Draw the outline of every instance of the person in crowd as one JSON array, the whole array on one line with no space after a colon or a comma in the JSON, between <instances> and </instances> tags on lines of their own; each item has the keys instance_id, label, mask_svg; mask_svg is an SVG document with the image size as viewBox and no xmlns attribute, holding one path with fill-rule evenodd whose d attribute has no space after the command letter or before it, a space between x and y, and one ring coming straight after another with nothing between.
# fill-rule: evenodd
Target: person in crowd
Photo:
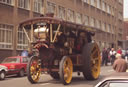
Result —
<instances>
[{"instance_id":1,"label":"person in crowd","mask_svg":"<svg viewBox=\"0 0 128 87\"><path fill-rule=\"evenodd\" d=\"M115 58L116 52L113 47L109 53L111 60L111 65L113 65Z\"/></svg>"},{"instance_id":2,"label":"person in crowd","mask_svg":"<svg viewBox=\"0 0 128 87\"><path fill-rule=\"evenodd\" d=\"M102 67L105 63L105 66L107 66L108 60L108 51L105 47L102 52Z\"/></svg>"},{"instance_id":3,"label":"person in crowd","mask_svg":"<svg viewBox=\"0 0 128 87\"><path fill-rule=\"evenodd\" d=\"M121 57L121 54L117 53L116 56L116 60L114 61L113 68L116 72L126 72L127 68L127 64L125 60Z\"/></svg>"},{"instance_id":4,"label":"person in crowd","mask_svg":"<svg viewBox=\"0 0 128 87\"><path fill-rule=\"evenodd\" d=\"M21 56L28 56L28 52L24 47L24 49L21 54Z\"/></svg>"},{"instance_id":5,"label":"person in crowd","mask_svg":"<svg viewBox=\"0 0 128 87\"><path fill-rule=\"evenodd\" d=\"M110 55L111 48L109 47L107 48L108 54L108 62L111 62Z\"/></svg>"},{"instance_id":6,"label":"person in crowd","mask_svg":"<svg viewBox=\"0 0 128 87\"><path fill-rule=\"evenodd\" d=\"M127 49L125 56L125 61L128 62L128 51Z\"/></svg>"},{"instance_id":7,"label":"person in crowd","mask_svg":"<svg viewBox=\"0 0 128 87\"><path fill-rule=\"evenodd\" d=\"M122 51L120 47L119 47L117 51L117 53L121 54L122 56Z\"/></svg>"}]
</instances>

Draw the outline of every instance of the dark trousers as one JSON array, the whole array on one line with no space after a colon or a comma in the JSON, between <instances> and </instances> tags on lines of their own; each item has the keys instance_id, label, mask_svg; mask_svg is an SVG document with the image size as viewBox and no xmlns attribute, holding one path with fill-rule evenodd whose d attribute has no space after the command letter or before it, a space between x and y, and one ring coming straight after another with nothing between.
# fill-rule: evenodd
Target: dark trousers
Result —
<instances>
[{"instance_id":1,"label":"dark trousers","mask_svg":"<svg viewBox=\"0 0 128 87\"><path fill-rule=\"evenodd\" d=\"M105 56L102 60L102 65L106 64L104 65L107 66L108 60L107 56L106 58Z\"/></svg>"},{"instance_id":2,"label":"dark trousers","mask_svg":"<svg viewBox=\"0 0 128 87\"><path fill-rule=\"evenodd\" d=\"M115 60L115 56L113 54L111 57L111 64L112 66Z\"/></svg>"}]
</instances>

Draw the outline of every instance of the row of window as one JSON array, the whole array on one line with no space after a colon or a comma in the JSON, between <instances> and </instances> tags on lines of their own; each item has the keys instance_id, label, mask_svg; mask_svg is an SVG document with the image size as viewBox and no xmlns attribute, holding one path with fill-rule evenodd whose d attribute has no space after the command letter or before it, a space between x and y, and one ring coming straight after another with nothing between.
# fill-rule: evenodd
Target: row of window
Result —
<instances>
[{"instance_id":1,"label":"row of window","mask_svg":"<svg viewBox=\"0 0 128 87\"><path fill-rule=\"evenodd\" d=\"M13 5L13 0L0 0L0 2L5 4L12 5Z\"/></svg>"},{"instance_id":2,"label":"row of window","mask_svg":"<svg viewBox=\"0 0 128 87\"><path fill-rule=\"evenodd\" d=\"M99 9L103 10L105 12L109 13L110 14L114 16L114 10L115 10L114 6L111 6L105 2L104 0L83 0L84 3L87 3L95 7L97 7ZM119 0L120 3L123 3L123 0ZM122 17L123 17L123 14L122 14ZM123 13L123 12L122 12Z\"/></svg>"},{"instance_id":3,"label":"row of window","mask_svg":"<svg viewBox=\"0 0 128 87\"><path fill-rule=\"evenodd\" d=\"M60 6L58 6L58 10L57 17L61 18L68 21L75 22L81 24L85 24L83 25L95 27L99 29L101 29L106 32L110 32L114 34L115 27L110 24L104 22L100 20L98 20L92 17L90 17L86 15L84 15L80 13L74 11L70 9L65 9L64 7ZM54 9L56 9L56 5L54 3L48 2L47 5L47 12L50 12L56 14L56 10Z\"/></svg>"},{"instance_id":4,"label":"row of window","mask_svg":"<svg viewBox=\"0 0 128 87\"><path fill-rule=\"evenodd\" d=\"M43 0L34 0L33 5L33 11L36 12L41 13L42 12L43 4ZM18 7L21 8L25 9L30 10L30 1L32 0L18 0ZM0 0L0 3L2 3L10 5L14 5L14 1L16 0Z\"/></svg>"}]
</instances>

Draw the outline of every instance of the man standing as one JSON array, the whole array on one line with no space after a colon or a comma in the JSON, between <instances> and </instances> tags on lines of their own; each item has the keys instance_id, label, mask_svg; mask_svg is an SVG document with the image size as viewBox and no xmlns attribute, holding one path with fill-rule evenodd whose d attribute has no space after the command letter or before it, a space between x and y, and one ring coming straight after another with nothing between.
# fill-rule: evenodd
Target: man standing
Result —
<instances>
[{"instance_id":1,"label":"man standing","mask_svg":"<svg viewBox=\"0 0 128 87\"><path fill-rule=\"evenodd\" d=\"M106 48L104 48L102 52L102 65L106 64L104 65L107 66L108 60L108 52Z\"/></svg>"},{"instance_id":2,"label":"man standing","mask_svg":"<svg viewBox=\"0 0 128 87\"><path fill-rule=\"evenodd\" d=\"M110 54L111 62L111 64L112 66L115 59L116 51L115 52L114 48L112 48L109 54Z\"/></svg>"},{"instance_id":3,"label":"man standing","mask_svg":"<svg viewBox=\"0 0 128 87\"><path fill-rule=\"evenodd\" d=\"M122 58L120 54L116 54L116 58L117 58L114 63L113 65L113 69L117 72L126 72L127 68L127 65L126 61Z\"/></svg>"},{"instance_id":4,"label":"man standing","mask_svg":"<svg viewBox=\"0 0 128 87\"><path fill-rule=\"evenodd\" d=\"M21 56L28 56L28 52L29 51L25 50L25 47L21 54Z\"/></svg>"}]
</instances>

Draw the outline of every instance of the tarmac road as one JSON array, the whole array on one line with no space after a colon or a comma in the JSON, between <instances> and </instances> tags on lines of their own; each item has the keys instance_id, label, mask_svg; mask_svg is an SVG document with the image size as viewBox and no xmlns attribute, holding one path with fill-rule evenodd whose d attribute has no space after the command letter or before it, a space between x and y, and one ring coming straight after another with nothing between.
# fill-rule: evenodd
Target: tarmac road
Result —
<instances>
[{"instance_id":1,"label":"tarmac road","mask_svg":"<svg viewBox=\"0 0 128 87\"><path fill-rule=\"evenodd\" d=\"M77 73L73 73L73 76L72 83L69 85L64 86L61 82L53 79L48 75L44 74L45 75L41 75L41 77L40 81L36 84L32 84L28 81L26 76L24 77L18 77L14 76L8 77L4 80L2 81L0 81L0 87L92 87L96 84L102 79L108 75L112 74L114 72L111 66L105 66L101 67L101 74L98 80L90 81L85 80L83 77L82 72L80 76L77 75Z\"/></svg>"}]
</instances>

